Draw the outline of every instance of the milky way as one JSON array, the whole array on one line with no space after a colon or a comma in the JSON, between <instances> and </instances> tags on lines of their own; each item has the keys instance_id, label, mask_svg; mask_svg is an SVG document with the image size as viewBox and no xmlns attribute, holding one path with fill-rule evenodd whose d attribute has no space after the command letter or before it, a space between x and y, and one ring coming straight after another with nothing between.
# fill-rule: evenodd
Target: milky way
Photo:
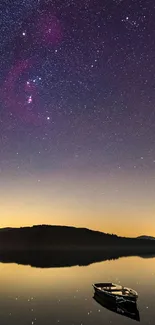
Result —
<instances>
[{"instance_id":1,"label":"milky way","mask_svg":"<svg viewBox=\"0 0 155 325\"><path fill-rule=\"evenodd\" d=\"M81 0L77 1L71 0L40 1L34 0L15 0L11 3L7 0L0 5L1 24L0 29L0 89L1 93L0 108L0 166L1 174L8 172L17 174L27 171L33 175L33 171L38 171L41 180L43 171L53 172L57 170L80 170L85 169L95 172L95 170L105 171L107 174L132 171L136 173L145 171L153 173L155 166L155 54L155 4L153 0L97 0Z\"/></svg>"},{"instance_id":2,"label":"milky way","mask_svg":"<svg viewBox=\"0 0 155 325\"><path fill-rule=\"evenodd\" d=\"M1 60L0 67L1 73L1 164L3 169L3 161L7 160L9 168L15 168L11 162L16 160L16 165L21 165L21 159L24 167L24 160L26 155L35 154L34 162L36 169L43 160L46 167L51 164L52 156L57 165L61 159L73 158L73 165L78 159L90 165L95 163L101 167L109 163L114 167L126 168L130 161L130 167L138 166L142 167L143 163L152 165L155 159L154 134L154 127L155 119L154 115L155 95L154 73L155 29L154 16L155 10L154 1L136 1L37 1L16 1L10 6L9 1L1 6L2 25L1 23L0 44ZM8 160L8 152L5 152L6 144L10 154ZM17 158L16 151L20 151Z\"/></svg>"}]
</instances>

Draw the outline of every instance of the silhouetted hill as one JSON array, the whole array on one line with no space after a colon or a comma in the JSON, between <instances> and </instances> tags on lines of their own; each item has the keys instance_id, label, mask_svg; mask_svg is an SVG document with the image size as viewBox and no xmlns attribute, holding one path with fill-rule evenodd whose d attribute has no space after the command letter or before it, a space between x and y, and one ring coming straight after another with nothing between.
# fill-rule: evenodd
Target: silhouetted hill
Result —
<instances>
[{"instance_id":1,"label":"silhouetted hill","mask_svg":"<svg viewBox=\"0 0 155 325\"><path fill-rule=\"evenodd\" d=\"M101 232L90 230L86 228L79 228L63 226L58 226L38 225L33 227L13 228L5 228L0 230L0 251L9 250L48 250L59 249L64 250L68 249L72 250L79 249L85 250L84 249L110 249L116 250L120 249L122 250L134 248L136 247L141 250L150 253L155 252L155 242L148 240L149 241L130 238L125 238L114 235L106 234Z\"/></svg>"},{"instance_id":2,"label":"silhouetted hill","mask_svg":"<svg viewBox=\"0 0 155 325\"><path fill-rule=\"evenodd\" d=\"M144 257L148 256L151 257L155 256L155 241L152 240L125 238L90 230L85 228L80 228L61 226L38 225L38 226L19 228L8 228L0 229L0 261L6 263L16 263L25 265L29 265L37 267L57 267L79 265L87 265L96 262L114 259L124 256L131 256L136 255Z\"/></svg>"},{"instance_id":3,"label":"silhouetted hill","mask_svg":"<svg viewBox=\"0 0 155 325\"><path fill-rule=\"evenodd\" d=\"M138 237L137 238L137 239L141 239L150 240L155 240L155 237L143 235Z\"/></svg>"}]
</instances>

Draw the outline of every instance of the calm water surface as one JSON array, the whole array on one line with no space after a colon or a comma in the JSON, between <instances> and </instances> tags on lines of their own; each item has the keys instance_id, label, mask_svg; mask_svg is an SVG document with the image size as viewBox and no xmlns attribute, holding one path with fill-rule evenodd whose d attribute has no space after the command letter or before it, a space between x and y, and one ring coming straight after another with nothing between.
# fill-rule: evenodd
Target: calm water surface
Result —
<instances>
[{"instance_id":1,"label":"calm water surface","mask_svg":"<svg viewBox=\"0 0 155 325\"><path fill-rule=\"evenodd\" d=\"M126 325L136 323L136 321L108 310L99 305L93 298L93 292L92 283L97 282L105 282L107 281L119 283L134 289L139 292L139 297L137 305L140 313L140 324L155 324L155 258L145 259L138 257L129 257L127 258L121 258L117 260L98 263L83 267L57 268L43 269L35 268L13 264L0 264L0 277L1 281L0 300L0 323L4 325L26 325L31 324L46 325L62 324L66 325L113 324Z\"/></svg>"}]
</instances>

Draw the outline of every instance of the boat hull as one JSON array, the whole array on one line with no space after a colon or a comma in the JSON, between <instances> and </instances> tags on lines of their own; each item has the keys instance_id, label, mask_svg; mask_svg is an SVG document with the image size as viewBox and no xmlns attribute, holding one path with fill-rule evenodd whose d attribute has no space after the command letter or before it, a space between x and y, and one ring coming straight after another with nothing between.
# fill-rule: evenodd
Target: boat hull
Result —
<instances>
[{"instance_id":1,"label":"boat hull","mask_svg":"<svg viewBox=\"0 0 155 325\"><path fill-rule=\"evenodd\" d=\"M103 307L111 311L126 317L133 319L137 321L140 321L140 317L139 312L137 308L137 304L129 301L125 301L121 303L119 303L115 301L111 301L106 298L108 297L102 297L96 293L95 292L93 299Z\"/></svg>"},{"instance_id":2,"label":"boat hull","mask_svg":"<svg viewBox=\"0 0 155 325\"><path fill-rule=\"evenodd\" d=\"M129 301L134 303L135 302L136 304L137 298L138 297L129 297L129 296L127 297L122 295L121 297L117 296L118 295L113 295L104 291L102 291L95 289L95 293L98 295L102 298L102 297L108 299L110 301L118 302L124 300Z\"/></svg>"}]
</instances>

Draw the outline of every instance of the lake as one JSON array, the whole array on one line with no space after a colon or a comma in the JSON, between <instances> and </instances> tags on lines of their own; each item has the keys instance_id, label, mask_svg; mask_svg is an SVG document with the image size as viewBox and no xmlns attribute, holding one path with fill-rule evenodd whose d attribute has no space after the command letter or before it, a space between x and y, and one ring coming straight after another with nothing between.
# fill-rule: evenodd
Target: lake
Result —
<instances>
[{"instance_id":1,"label":"lake","mask_svg":"<svg viewBox=\"0 0 155 325\"><path fill-rule=\"evenodd\" d=\"M112 282L119 283L132 288L138 291L139 296L137 304L140 316L140 323L154 325L155 319L155 258L126 257L120 259L95 263L88 266L56 268L44 268L44 269L14 264L6 264L0 263L0 276L1 280L0 301L0 320L2 325L26 325L30 324L47 325L62 324L66 325L113 324L125 325L136 323L136 321L127 317L118 314L103 307L93 299L93 293L92 283L99 282Z\"/></svg>"}]
</instances>

